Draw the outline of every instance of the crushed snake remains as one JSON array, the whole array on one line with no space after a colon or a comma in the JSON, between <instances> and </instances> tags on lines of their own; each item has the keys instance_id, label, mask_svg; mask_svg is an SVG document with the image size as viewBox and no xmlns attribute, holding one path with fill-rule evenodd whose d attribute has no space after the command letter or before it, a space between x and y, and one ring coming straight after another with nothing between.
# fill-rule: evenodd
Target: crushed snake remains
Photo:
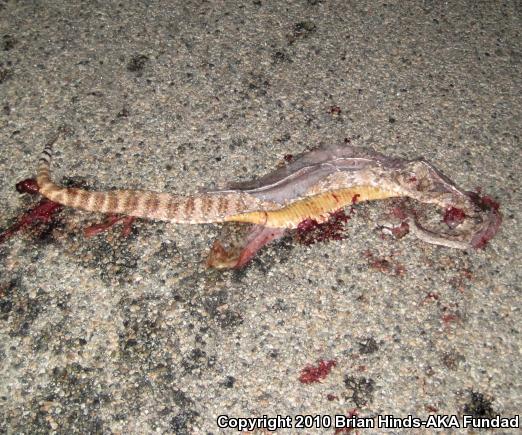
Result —
<instances>
[{"instance_id":1,"label":"crushed snake remains","mask_svg":"<svg viewBox=\"0 0 522 435\"><path fill-rule=\"evenodd\" d=\"M79 188L63 187L52 182L50 169L53 145L60 135L60 131L46 145L39 160L37 179L39 193L55 203L87 211L160 220L183 224L238 222L252 224L251 231L238 254L227 253L220 245L214 246L208 265L218 268L241 267L251 259L261 247L273 240L281 237L290 229L296 229L303 221L326 222L335 211L357 202L391 198L409 198L418 202L437 206L445 212L444 220L448 225L448 231L436 232L420 224L415 213L407 208L403 210L402 223L418 238L429 243L459 249L481 248L498 232L502 219L497 203L488 197L459 189L454 183L431 164L422 158L411 160L389 157L368 148L356 147L346 144L322 147L302 154L287 164L260 178L246 183L231 184L228 188L186 195L137 190L91 191Z\"/></svg>"}]
</instances>

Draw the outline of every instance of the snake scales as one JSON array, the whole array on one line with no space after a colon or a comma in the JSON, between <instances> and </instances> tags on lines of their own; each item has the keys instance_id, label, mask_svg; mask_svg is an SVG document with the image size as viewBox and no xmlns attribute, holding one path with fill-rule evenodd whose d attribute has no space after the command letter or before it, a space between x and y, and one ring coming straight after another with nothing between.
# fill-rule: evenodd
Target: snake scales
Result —
<instances>
[{"instance_id":1,"label":"snake scales","mask_svg":"<svg viewBox=\"0 0 522 435\"><path fill-rule=\"evenodd\" d=\"M408 212L406 218L412 232L425 242L461 249L481 247L498 232L502 217L494 201L486 201L475 193L463 191L431 164L423 159L409 160L385 156L371 149L344 145L324 147L304 153L288 164L258 179L245 183L235 184L226 189L186 195L137 190L90 191L78 188L68 188L57 185L51 179L50 167L53 145L60 134L56 134L46 145L39 160L37 180L41 194L54 202L75 208L89 211L124 215L182 223L192 224L235 221L252 223L272 231L273 238L278 237L281 230L295 228L305 219L313 219L319 222L327 220L330 213L354 202L397 197L408 197L421 203L434 204L444 210L459 210L462 217L453 228L445 232L435 232L420 226L414 213Z\"/></svg>"}]
</instances>

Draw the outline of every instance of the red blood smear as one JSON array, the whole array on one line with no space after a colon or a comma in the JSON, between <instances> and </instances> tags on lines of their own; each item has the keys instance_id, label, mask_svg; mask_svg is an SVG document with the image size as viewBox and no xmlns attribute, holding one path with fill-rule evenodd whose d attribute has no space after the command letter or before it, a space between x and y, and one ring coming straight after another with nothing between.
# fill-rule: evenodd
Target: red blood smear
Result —
<instances>
[{"instance_id":1,"label":"red blood smear","mask_svg":"<svg viewBox=\"0 0 522 435\"><path fill-rule=\"evenodd\" d=\"M455 207L451 207L446 210L443 218L443 222L447 224L449 228L454 228L463 222L466 217L466 215L463 210Z\"/></svg>"},{"instance_id":2,"label":"red blood smear","mask_svg":"<svg viewBox=\"0 0 522 435\"><path fill-rule=\"evenodd\" d=\"M347 237L344 233L345 229L343 225L351 218L341 209L330 214L328 222L320 223L313 219L307 219L301 222L297 227L296 238L298 242L305 245L310 245L319 242L331 240L342 240Z\"/></svg>"},{"instance_id":3,"label":"red blood smear","mask_svg":"<svg viewBox=\"0 0 522 435\"><path fill-rule=\"evenodd\" d=\"M19 182L15 185L16 190L20 193L36 194L39 190L39 187L36 180L34 179L29 178L23 180Z\"/></svg>"},{"instance_id":4,"label":"red blood smear","mask_svg":"<svg viewBox=\"0 0 522 435\"><path fill-rule=\"evenodd\" d=\"M300 382L306 384L314 383L318 382L326 377L334 366L337 364L335 360L321 360L317 367L309 365L305 367L301 372L299 379Z\"/></svg>"},{"instance_id":5,"label":"red blood smear","mask_svg":"<svg viewBox=\"0 0 522 435\"><path fill-rule=\"evenodd\" d=\"M43 222L50 222L52 219L54 214L61 210L63 206L47 199L42 199L35 207L24 213L18 221L12 226L0 234L0 243L1 243L13 236L17 232L26 230L30 227L34 226L38 223Z\"/></svg>"}]
</instances>

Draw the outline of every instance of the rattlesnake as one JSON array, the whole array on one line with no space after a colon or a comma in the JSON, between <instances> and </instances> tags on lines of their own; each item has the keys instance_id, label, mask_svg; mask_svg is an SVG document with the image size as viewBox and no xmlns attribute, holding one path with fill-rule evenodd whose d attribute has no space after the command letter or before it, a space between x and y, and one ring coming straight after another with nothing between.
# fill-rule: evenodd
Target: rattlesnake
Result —
<instances>
[{"instance_id":1,"label":"rattlesnake","mask_svg":"<svg viewBox=\"0 0 522 435\"><path fill-rule=\"evenodd\" d=\"M248 222L274 230L295 228L305 219L313 219L319 222L327 220L330 213L355 202L396 197L407 197L423 203L433 204L445 210L458 209L464 218L451 231L435 233L422 227L418 222L413 212L406 210L406 219L413 233L425 242L461 249L482 247L497 232L501 222L501 215L495 203L490 200L485 201L479 195L463 191L431 164L422 158L410 160L385 156L371 149L348 145L326 146L304 153L288 164L263 177L246 183L234 184L226 189L203 192L191 195L185 195L137 190L90 191L78 188L61 187L51 180L50 167L53 145L58 138L58 133L46 145L39 160L37 180L41 194L51 200L64 205L88 211L117 214L189 224L220 222Z\"/></svg>"}]
</instances>

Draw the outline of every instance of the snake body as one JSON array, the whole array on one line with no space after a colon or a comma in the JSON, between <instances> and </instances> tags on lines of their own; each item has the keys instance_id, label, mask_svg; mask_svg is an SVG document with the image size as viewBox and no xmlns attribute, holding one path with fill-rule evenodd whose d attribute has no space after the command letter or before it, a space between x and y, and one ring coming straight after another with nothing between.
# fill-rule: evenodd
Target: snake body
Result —
<instances>
[{"instance_id":1,"label":"snake body","mask_svg":"<svg viewBox=\"0 0 522 435\"><path fill-rule=\"evenodd\" d=\"M501 216L496 208L486 207L478 202L474 196L461 190L432 165L423 159L408 160L385 156L371 149L355 147L347 145L324 147L305 153L287 165L251 182L233 185L226 189L186 195L137 190L90 191L78 188L69 188L58 185L52 181L50 168L53 146L59 135L55 135L46 145L40 157L37 174L37 180L41 194L51 200L60 204L87 211L118 214L185 224L194 224L232 221L253 223L270 228L295 228L307 218L325 222L330 213L354 202L399 197L408 197L423 203L434 204L444 209L457 208L467 216L457 230L447 234L435 233L421 227L412 214L408 218L414 233L420 238L428 242L461 249L477 246L477 240L493 236L500 226Z\"/></svg>"}]
</instances>

